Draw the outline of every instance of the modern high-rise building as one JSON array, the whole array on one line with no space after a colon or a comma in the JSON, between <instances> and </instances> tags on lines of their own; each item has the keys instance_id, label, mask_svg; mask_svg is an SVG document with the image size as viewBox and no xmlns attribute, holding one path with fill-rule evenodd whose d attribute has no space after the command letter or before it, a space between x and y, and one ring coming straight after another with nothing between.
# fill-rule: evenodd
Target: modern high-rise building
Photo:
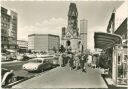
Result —
<instances>
[{"instance_id":1,"label":"modern high-rise building","mask_svg":"<svg viewBox=\"0 0 128 89\"><path fill-rule=\"evenodd\" d=\"M9 11L11 12L9 13L11 17L10 22L9 35L9 49L15 49L17 46L17 13L13 11Z\"/></svg>"},{"instance_id":2,"label":"modern high-rise building","mask_svg":"<svg viewBox=\"0 0 128 89\"><path fill-rule=\"evenodd\" d=\"M17 46L17 13L11 10L6 9L2 7L1 8L1 46L2 50L5 49L9 49L16 50Z\"/></svg>"},{"instance_id":3,"label":"modern high-rise building","mask_svg":"<svg viewBox=\"0 0 128 89\"><path fill-rule=\"evenodd\" d=\"M55 50L58 51L60 46L60 40L59 36L50 34L30 34L32 35L28 35L28 49L34 51L40 52L41 51L46 51L47 52Z\"/></svg>"},{"instance_id":4,"label":"modern high-rise building","mask_svg":"<svg viewBox=\"0 0 128 89\"><path fill-rule=\"evenodd\" d=\"M2 7L1 8L1 48L3 49L7 49L8 47L8 43L9 45L8 39L9 33L8 33L10 26L10 18L11 20L10 15L7 14L7 12L8 10Z\"/></svg>"},{"instance_id":5,"label":"modern high-rise building","mask_svg":"<svg viewBox=\"0 0 128 89\"><path fill-rule=\"evenodd\" d=\"M87 29L88 21L84 19L82 20L80 20L80 35L81 41L83 45L83 48L84 50L87 49Z\"/></svg>"}]
</instances>

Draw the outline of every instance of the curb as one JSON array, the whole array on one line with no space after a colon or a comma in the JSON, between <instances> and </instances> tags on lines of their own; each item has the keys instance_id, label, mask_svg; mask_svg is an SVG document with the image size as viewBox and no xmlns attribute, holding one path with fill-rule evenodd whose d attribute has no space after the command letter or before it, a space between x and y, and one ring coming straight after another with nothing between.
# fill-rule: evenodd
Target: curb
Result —
<instances>
[{"instance_id":1,"label":"curb","mask_svg":"<svg viewBox=\"0 0 128 89\"><path fill-rule=\"evenodd\" d=\"M8 85L3 88L11 88L15 85L25 81L35 77L38 77L43 74L48 72L49 70L46 71L33 76L29 77L24 77L24 79L19 80ZM58 68L57 66L56 68L50 69L53 70L54 70Z\"/></svg>"},{"instance_id":2,"label":"curb","mask_svg":"<svg viewBox=\"0 0 128 89\"><path fill-rule=\"evenodd\" d=\"M32 78L36 76L32 76L28 78L25 77L25 78L12 83L4 87L5 88L11 88L11 87L24 81Z\"/></svg>"},{"instance_id":3,"label":"curb","mask_svg":"<svg viewBox=\"0 0 128 89\"><path fill-rule=\"evenodd\" d=\"M109 85L106 79L105 80L105 75L103 74L100 75L102 76L104 80L107 85L108 87Z\"/></svg>"}]
</instances>

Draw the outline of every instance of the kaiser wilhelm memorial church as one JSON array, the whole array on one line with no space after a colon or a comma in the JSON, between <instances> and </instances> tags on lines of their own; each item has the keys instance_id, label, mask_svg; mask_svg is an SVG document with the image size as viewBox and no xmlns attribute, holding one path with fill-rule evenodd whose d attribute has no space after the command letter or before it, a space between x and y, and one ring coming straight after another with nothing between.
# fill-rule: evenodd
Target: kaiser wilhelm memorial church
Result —
<instances>
[{"instance_id":1,"label":"kaiser wilhelm memorial church","mask_svg":"<svg viewBox=\"0 0 128 89\"><path fill-rule=\"evenodd\" d=\"M70 3L68 14L68 23L67 27L63 27L62 30L61 44L67 49L70 47L72 50L72 51L81 50L86 50L87 48L87 20L80 20L80 30L79 32L78 23L78 13L77 8L75 3Z\"/></svg>"}]
</instances>

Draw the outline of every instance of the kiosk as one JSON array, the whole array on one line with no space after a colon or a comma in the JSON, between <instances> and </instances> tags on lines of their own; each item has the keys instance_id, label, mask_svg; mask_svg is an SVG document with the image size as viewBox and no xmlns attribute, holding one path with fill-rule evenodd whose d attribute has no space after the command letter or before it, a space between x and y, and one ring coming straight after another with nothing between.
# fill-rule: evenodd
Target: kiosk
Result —
<instances>
[{"instance_id":1,"label":"kiosk","mask_svg":"<svg viewBox=\"0 0 128 89\"><path fill-rule=\"evenodd\" d=\"M114 46L113 49L113 62L112 71L113 69L112 73L112 77L114 84L115 85L121 87L126 87L124 86L128 87L128 53L127 46L122 44L123 45L118 45L118 44Z\"/></svg>"},{"instance_id":2,"label":"kiosk","mask_svg":"<svg viewBox=\"0 0 128 89\"><path fill-rule=\"evenodd\" d=\"M107 33L99 32L95 32L94 36L95 48L99 48L104 50L111 49L112 49L112 57L111 62L112 60L112 74L111 74L114 85L118 87L128 87L128 49L127 45L122 44L122 39L119 35Z\"/></svg>"}]
</instances>

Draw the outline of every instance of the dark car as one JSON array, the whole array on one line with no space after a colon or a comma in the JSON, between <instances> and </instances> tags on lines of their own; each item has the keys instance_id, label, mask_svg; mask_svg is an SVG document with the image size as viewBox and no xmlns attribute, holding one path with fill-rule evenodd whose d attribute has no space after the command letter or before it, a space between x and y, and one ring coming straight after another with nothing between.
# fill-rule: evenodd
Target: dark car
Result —
<instances>
[{"instance_id":1,"label":"dark car","mask_svg":"<svg viewBox=\"0 0 128 89\"><path fill-rule=\"evenodd\" d=\"M13 70L9 70L4 68L1 68L1 83L2 87L14 82L15 75L14 74Z\"/></svg>"}]
</instances>

